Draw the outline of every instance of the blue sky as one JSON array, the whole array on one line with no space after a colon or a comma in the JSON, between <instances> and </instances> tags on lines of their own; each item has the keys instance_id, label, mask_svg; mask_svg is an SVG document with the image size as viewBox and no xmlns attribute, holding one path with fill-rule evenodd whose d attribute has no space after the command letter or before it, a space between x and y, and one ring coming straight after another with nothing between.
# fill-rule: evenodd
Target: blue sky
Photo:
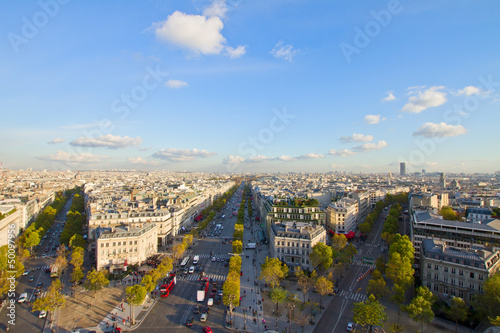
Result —
<instances>
[{"instance_id":1,"label":"blue sky","mask_svg":"<svg viewBox=\"0 0 500 333\"><path fill-rule=\"evenodd\" d=\"M407 162L407 171L492 172L499 169L498 132L500 97L500 8L497 1L381 1L373 2L290 0L252 0L122 1L118 2L43 0L39 2L15 1L5 3L1 12L0 77L2 120L0 124L0 158L5 168L20 169L82 170L108 168L207 171L310 171L397 172L400 160Z\"/></svg>"}]
</instances>

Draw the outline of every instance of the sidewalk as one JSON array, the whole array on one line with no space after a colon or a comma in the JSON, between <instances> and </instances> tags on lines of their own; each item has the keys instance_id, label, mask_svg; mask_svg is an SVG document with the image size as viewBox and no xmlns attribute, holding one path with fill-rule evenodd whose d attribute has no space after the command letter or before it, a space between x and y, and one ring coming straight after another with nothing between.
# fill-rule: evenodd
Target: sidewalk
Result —
<instances>
[{"instance_id":1,"label":"sidewalk","mask_svg":"<svg viewBox=\"0 0 500 333\"><path fill-rule=\"evenodd\" d=\"M279 317L274 314L276 306L267 296L267 291L270 288L265 288L265 283L257 279L260 274L260 266L270 254L268 245L260 244L259 235L260 225L252 219L247 217L245 221L245 227L251 226L250 229L244 229L244 234L243 245L252 242L258 243L256 249L252 250L244 250L241 255L242 259L242 270L243 274L240 281L240 295L242 299L239 306L233 312L233 327L229 327L230 317L229 311L226 315L226 327L228 330L248 332L266 332L266 326L268 331L288 332L289 325L288 320L288 311L283 303L279 305ZM298 291L296 283L290 282L285 282L287 285L287 291L296 293L302 301L302 293ZM319 315L314 318L314 325L307 324L304 328L305 333L312 333L316 324L319 320ZM302 332L302 327L292 320L291 329L292 332ZM323 305L325 309L333 298L329 296L323 296ZM319 294L315 294L310 291L306 297L312 299L319 298ZM294 311L296 316L300 311L297 307ZM247 214L247 208L244 213Z\"/></svg>"}]
</instances>

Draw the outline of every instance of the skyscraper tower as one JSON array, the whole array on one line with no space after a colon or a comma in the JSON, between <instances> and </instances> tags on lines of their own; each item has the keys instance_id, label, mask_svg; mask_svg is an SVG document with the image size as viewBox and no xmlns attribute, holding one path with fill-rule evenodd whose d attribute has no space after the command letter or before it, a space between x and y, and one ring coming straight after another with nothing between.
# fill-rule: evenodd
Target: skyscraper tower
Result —
<instances>
[{"instance_id":1,"label":"skyscraper tower","mask_svg":"<svg viewBox=\"0 0 500 333\"><path fill-rule=\"evenodd\" d=\"M446 188L446 180L445 175L444 173L440 173L440 184L441 188Z\"/></svg>"},{"instance_id":2,"label":"skyscraper tower","mask_svg":"<svg viewBox=\"0 0 500 333\"><path fill-rule=\"evenodd\" d=\"M400 165L400 175L406 175L406 164L405 162L401 162Z\"/></svg>"},{"instance_id":3,"label":"skyscraper tower","mask_svg":"<svg viewBox=\"0 0 500 333\"><path fill-rule=\"evenodd\" d=\"M391 185L392 178L392 174L390 171L387 176L387 182L390 187Z\"/></svg>"}]
</instances>

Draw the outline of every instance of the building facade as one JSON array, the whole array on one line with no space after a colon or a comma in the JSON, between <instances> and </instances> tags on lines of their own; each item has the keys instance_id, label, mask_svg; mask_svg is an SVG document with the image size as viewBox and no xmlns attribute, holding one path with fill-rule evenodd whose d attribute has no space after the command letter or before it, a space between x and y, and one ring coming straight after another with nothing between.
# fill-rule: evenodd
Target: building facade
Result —
<instances>
[{"instance_id":1,"label":"building facade","mask_svg":"<svg viewBox=\"0 0 500 333\"><path fill-rule=\"evenodd\" d=\"M324 227L313 223L308 223L292 221L288 221L271 225L270 240L270 255L281 260L291 269L300 265L304 270L311 270L315 268L311 266L309 256L313 247L318 243L326 244L326 231Z\"/></svg>"},{"instance_id":2,"label":"building facade","mask_svg":"<svg viewBox=\"0 0 500 333\"><path fill-rule=\"evenodd\" d=\"M330 204L327 209L326 216L326 226L327 230L331 233L340 234L346 234L351 231L355 231L358 224L358 212L359 214L358 202L353 199L345 198L341 200Z\"/></svg>"},{"instance_id":3,"label":"building facade","mask_svg":"<svg viewBox=\"0 0 500 333\"><path fill-rule=\"evenodd\" d=\"M157 238L158 226L152 222L147 224L136 224L124 225L108 228L98 228L96 231L96 270L107 269L112 273L125 271L128 265L141 264L149 257L157 253Z\"/></svg>"},{"instance_id":4,"label":"building facade","mask_svg":"<svg viewBox=\"0 0 500 333\"><path fill-rule=\"evenodd\" d=\"M453 297L459 297L470 304L476 295L483 292L483 282L489 277L497 272L500 267L500 253L497 248L487 247L476 245L466 249L460 249L448 246L442 241L436 241L429 239L422 241L422 248L421 261L422 265L421 274L422 285L427 287L437 296L443 300L448 301Z\"/></svg>"}]
</instances>

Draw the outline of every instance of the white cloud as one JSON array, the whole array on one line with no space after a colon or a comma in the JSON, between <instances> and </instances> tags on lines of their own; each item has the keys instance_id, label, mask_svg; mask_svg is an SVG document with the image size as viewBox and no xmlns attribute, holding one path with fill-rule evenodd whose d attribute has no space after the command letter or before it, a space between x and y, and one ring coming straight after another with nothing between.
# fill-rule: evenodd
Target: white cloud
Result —
<instances>
[{"instance_id":1,"label":"white cloud","mask_svg":"<svg viewBox=\"0 0 500 333\"><path fill-rule=\"evenodd\" d=\"M333 149L329 150L329 155L339 156L344 157L349 156L356 155L356 152L351 151L347 149L340 150L336 150Z\"/></svg>"},{"instance_id":2,"label":"white cloud","mask_svg":"<svg viewBox=\"0 0 500 333\"><path fill-rule=\"evenodd\" d=\"M228 11L228 7L225 0L214 0L211 5L204 9L203 14L204 16L211 17L213 16L223 18L225 17Z\"/></svg>"},{"instance_id":3,"label":"white cloud","mask_svg":"<svg viewBox=\"0 0 500 333\"><path fill-rule=\"evenodd\" d=\"M72 153L60 150L56 154L40 157L40 159L48 161L64 162L77 163L88 163L97 162L106 157L104 156L100 156L89 153Z\"/></svg>"},{"instance_id":4,"label":"white cloud","mask_svg":"<svg viewBox=\"0 0 500 333\"><path fill-rule=\"evenodd\" d=\"M260 162L269 161L273 159L273 158L262 155L258 155L256 156L252 156L246 159L245 162L248 163L256 163Z\"/></svg>"},{"instance_id":5,"label":"white cloud","mask_svg":"<svg viewBox=\"0 0 500 333\"><path fill-rule=\"evenodd\" d=\"M348 137L344 136L339 138L340 141L344 143L361 142L369 142L373 140L373 136L372 135L368 135L358 134L354 133L353 135Z\"/></svg>"},{"instance_id":6,"label":"white cloud","mask_svg":"<svg viewBox=\"0 0 500 333\"><path fill-rule=\"evenodd\" d=\"M164 84L166 87L171 88L179 88L188 86L189 85L185 82L180 80L168 79Z\"/></svg>"},{"instance_id":7,"label":"white cloud","mask_svg":"<svg viewBox=\"0 0 500 333\"><path fill-rule=\"evenodd\" d=\"M364 122L368 124L376 124L380 123L381 120L385 120L387 118L381 118L381 115L379 114L377 115L366 115L364 118Z\"/></svg>"},{"instance_id":8,"label":"white cloud","mask_svg":"<svg viewBox=\"0 0 500 333\"><path fill-rule=\"evenodd\" d=\"M466 86L464 89L458 90L458 95L463 95L468 96L476 94L479 94L486 93L479 88L474 86Z\"/></svg>"},{"instance_id":9,"label":"white cloud","mask_svg":"<svg viewBox=\"0 0 500 333\"><path fill-rule=\"evenodd\" d=\"M317 159L324 158L324 155L316 153L309 153L302 155L297 158L299 159Z\"/></svg>"},{"instance_id":10,"label":"white cloud","mask_svg":"<svg viewBox=\"0 0 500 333\"><path fill-rule=\"evenodd\" d=\"M422 136L431 138L432 137L449 137L466 134L467 130L461 125L450 125L443 122L439 123L435 123L427 122L422 125L419 129L412 134L415 136Z\"/></svg>"},{"instance_id":11,"label":"white cloud","mask_svg":"<svg viewBox=\"0 0 500 333\"><path fill-rule=\"evenodd\" d=\"M111 134L105 134L107 135L102 135L96 138L80 137L70 142L70 145L76 146L91 147L105 147L110 149L114 149L123 148L131 146L137 146L141 144L142 140L140 137L132 138L125 136L126 137L115 136Z\"/></svg>"},{"instance_id":12,"label":"white cloud","mask_svg":"<svg viewBox=\"0 0 500 333\"><path fill-rule=\"evenodd\" d=\"M162 149L151 156L153 157L168 160L174 162L182 162L189 161L193 160L197 158L209 158L217 154L215 153L204 150L192 149L179 149L170 148L166 149Z\"/></svg>"},{"instance_id":13,"label":"white cloud","mask_svg":"<svg viewBox=\"0 0 500 333\"><path fill-rule=\"evenodd\" d=\"M223 3L223 1L215 1L211 6L204 11L211 16L197 15L192 15L176 11L164 21L153 24L157 38L188 50L197 55L201 54L206 55L220 54L225 50L227 55L231 57L238 57L244 54L245 50L245 46L239 46L236 48L226 46L226 40L221 33L224 25L219 15L225 14L224 7L218 6L214 6L215 3Z\"/></svg>"},{"instance_id":14,"label":"white cloud","mask_svg":"<svg viewBox=\"0 0 500 333\"><path fill-rule=\"evenodd\" d=\"M149 165L157 165L160 163L157 161L153 161L147 160L141 157L136 157L138 158L128 158L128 162L132 164Z\"/></svg>"},{"instance_id":15,"label":"white cloud","mask_svg":"<svg viewBox=\"0 0 500 333\"><path fill-rule=\"evenodd\" d=\"M387 146L387 144L385 140L381 140L376 143L367 143L354 147L353 146L353 150L361 153L364 153L376 150L379 150Z\"/></svg>"},{"instance_id":16,"label":"white cloud","mask_svg":"<svg viewBox=\"0 0 500 333\"><path fill-rule=\"evenodd\" d=\"M246 160L242 157L238 156L231 156L233 155L224 157L223 162L225 164L237 164L242 163Z\"/></svg>"},{"instance_id":17,"label":"white cloud","mask_svg":"<svg viewBox=\"0 0 500 333\"><path fill-rule=\"evenodd\" d=\"M279 41L271 51L271 55L272 53L275 58L280 58L288 61L291 62L294 56L297 54L298 50L295 50L291 44L284 45L284 41Z\"/></svg>"},{"instance_id":18,"label":"white cloud","mask_svg":"<svg viewBox=\"0 0 500 333\"><path fill-rule=\"evenodd\" d=\"M48 144L56 144L65 142L66 140L62 138L56 138L48 142Z\"/></svg>"},{"instance_id":19,"label":"white cloud","mask_svg":"<svg viewBox=\"0 0 500 333\"><path fill-rule=\"evenodd\" d=\"M227 46L225 50L227 55L231 58L238 58L242 56L246 53L246 46L239 46L235 48L233 48L229 46Z\"/></svg>"},{"instance_id":20,"label":"white cloud","mask_svg":"<svg viewBox=\"0 0 500 333\"><path fill-rule=\"evenodd\" d=\"M381 100L381 101L386 102L395 100L397 98L393 95L392 91L388 91L387 94L388 95Z\"/></svg>"},{"instance_id":21,"label":"white cloud","mask_svg":"<svg viewBox=\"0 0 500 333\"><path fill-rule=\"evenodd\" d=\"M278 157L275 159L282 161L291 161L296 160L296 158L288 155L282 155Z\"/></svg>"},{"instance_id":22,"label":"white cloud","mask_svg":"<svg viewBox=\"0 0 500 333\"><path fill-rule=\"evenodd\" d=\"M434 86L422 91L420 86L416 89L410 91L410 95L414 95L409 98L408 103L404 105L401 111L411 113L419 113L431 107L436 107L442 105L447 101L446 97L446 93L440 90L446 88L443 86Z\"/></svg>"}]
</instances>

